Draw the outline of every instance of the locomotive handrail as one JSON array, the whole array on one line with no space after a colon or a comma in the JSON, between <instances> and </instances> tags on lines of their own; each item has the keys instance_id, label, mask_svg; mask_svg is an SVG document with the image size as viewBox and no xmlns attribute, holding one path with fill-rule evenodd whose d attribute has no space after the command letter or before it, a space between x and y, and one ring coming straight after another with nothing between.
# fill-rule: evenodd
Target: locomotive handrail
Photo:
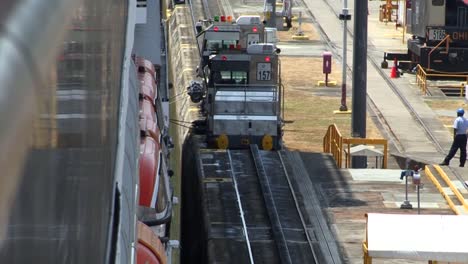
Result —
<instances>
[{"instance_id":1,"label":"locomotive handrail","mask_svg":"<svg viewBox=\"0 0 468 264\"><path fill-rule=\"evenodd\" d=\"M430 65L431 61L430 58L432 53L440 46L445 42L446 42L446 52L448 52L450 39L450 34L448 34L433 48L432 48L428 55L428 70L430 70Z\"/></svg>"}]
</instances>

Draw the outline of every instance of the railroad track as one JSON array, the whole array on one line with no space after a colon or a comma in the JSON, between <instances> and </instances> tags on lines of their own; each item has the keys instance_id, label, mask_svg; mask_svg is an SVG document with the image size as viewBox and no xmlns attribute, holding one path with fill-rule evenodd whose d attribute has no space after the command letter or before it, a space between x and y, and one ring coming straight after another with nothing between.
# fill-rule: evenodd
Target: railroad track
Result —
<instances>
[{"instance_id":1,"label":"railroad track","mask_svg":"<svg viewBox=\"0 0 468 264\"><path fill-rule=\"evenodd\" d=\"M374 68L379 74L412 115L417 125L421 126L429 140L431 141L442 156L445 156L447 153L442 146L435 135L429 128L427 123L423 117L417 112L408 100L403 94L398 86L392 81L388 75L380 66L380 62L378 62L368 53L367 58L370 63L370 66ZM385 118L380 112L378 107L368 95L367 97L367 101L371 111L375 114L381 125L386 131L390 141L394 143L395 148L401 153L404 153L404 147L402 144L392 131ZM308 13L312 18L314 23L322 38L335 57L342 59L341 51L338 50L335 44L331 42L324 30L316 20L313 13L307 8ZM338 17L339 13L332 5L329 0L322 0L328 6L330 11L334 13ZM466 180L455 170L453 168L447 167L447 169L451 171L462 183ZM347 32L351 39L354 38L354 34L348 26ZM348 74L352 75L353 71L348 63L347 68ZM375 49L375 47L369 42L369 49ZM307 7L305 0L301 0L303 6ZM464 186L467 190L468 187Z\"/></svg>"},{"instance_id":2,"label":"railroad track","mask_svg":"<svg viewBox=\"0 0 468 264\"><path fill-rule=\"evenodd\" d=\"M258 147L254 145L249 151L243 150L227 150L228 154L232 177L236 190L238 204L243 224L245 240L251 259L251 263L268 261L268 263L319 263L321 253L316 251L313 246L313 241L310 236L308 226L300 208L299 203L294 191L289 174L284 163L284 159L280 152L268 151L259 152Z\"/></svg>"}]
</instances>

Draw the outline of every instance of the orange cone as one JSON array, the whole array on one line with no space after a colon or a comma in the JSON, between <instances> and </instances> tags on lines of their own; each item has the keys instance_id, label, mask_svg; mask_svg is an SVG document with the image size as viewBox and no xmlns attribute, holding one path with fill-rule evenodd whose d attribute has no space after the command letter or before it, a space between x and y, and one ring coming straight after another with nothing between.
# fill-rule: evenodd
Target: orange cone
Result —
<instances>
[{"instance_id":1,"label":"orange cone","mask_svg":"<svg viewBox=\"0 0 468 264\"><path fill-rule=\"evenodd\" d=\"M395 57L394 61L394 65L391 70L390 77L391 78L397 78L399 77L397 71L397 60Z\"/></svg>"}]
</instances>

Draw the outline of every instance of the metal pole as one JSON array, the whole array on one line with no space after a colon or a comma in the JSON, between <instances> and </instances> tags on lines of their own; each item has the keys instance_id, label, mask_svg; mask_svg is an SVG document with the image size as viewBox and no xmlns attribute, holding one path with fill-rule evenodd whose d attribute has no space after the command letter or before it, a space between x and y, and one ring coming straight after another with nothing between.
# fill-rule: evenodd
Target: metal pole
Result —
<instances>
[{"instance_id":1,"label":"metal pole","mask_svg":"<svg viewBox=\"0 0 468 264\"><path fill-rule=\"evenodd\" d=\"M340 111L347 111L348 109L346 103L346 96L347 66L347 23L348 13L347 0L343 0L343 8L342 12L343 18L343 48L342 69L342 90Z\"/></svg>"},{"instance_id":2,"label":"metal pole","mask_svg":"<svg viewBox=\"0 0 468 264\"><path fill-rule=\"evenodd\" d=\"M405 199L401 205L400 204L400 209L412 209L412 205L409 200L408 197L408 178L410 175L410 170L406 170L405 175Z\"/></svg>"},{"instance_id":3,"label":"metal pole","mask_svg":"<svg viewBox=\"0 0 468 264\"><path fill-rule=\"evenodd\" d=\"M367 81L367 44L368 12L367 1L354 1L355 11L353 49L353 75L352 82L353 80L352 90L353 94L352 99L352 137L362 138L366 138L366 103L367 87L366 89ZM353 168L367 168L367 159L364 155L360 157L353 157Z\"/></svg>"},{"instance_id":4,"label":"metal pole","mask_svg":"<svg viewBox=\"0 0 468 264\"><path fill-rule=\"evenodd\" d=\"M412 209L412 206L408 198L408 178L411 174L411 170L409 169L410 161L407 157L406 161L405 182L405 199L403 203L401 204L400 208L403 209Z\"/></svg>"},{"instance_id":5,"label":"metal pole","mask_svg":"<svg viewBox=\"0 0 468 264\"><path fill-rule=\"evenodd\" d=\"M299 11L298 22L298 28L297 35L299 36L303 36L304 34L302 30L302 13L303 12Z\"/></svg>"},{"instance_id":6,"label":"metal pole","mask_svg":"<svg viewBox=\"0 0 468 264\"><path fill-rule=\"evenodd\" d=\"M402 39L402 43L405 43L406 27L406 22L407 10L406 1L404 1L403 4L404 6L403 11L404 9L403 20L403 30Z\"/></svg>"},{"instance_id":7,"label":"metal pole","mask_svg":"<svg viewBox=\"0 0 468 264\"><path fill-rule=\"evenodd\" d=\"M269 27L276 28L276 0L265 0L265 12L266 26Z\"/></svg>"},{"instance_id":8,"label":"metal pole","mask_svg":"<svg viewBox=\"0 0 468 264\"><path fill-rule=\"evenodd\" d=\"M405 202L408 201L408 180L407 180L409 175L408 173L408 169L406 172L405 183Z\"/></svg>"},{"instance_id":9,"label":"metal pole","mask_svg":"<svg viewBox=\"0 0 468 264\"><path fill-rule=\"evenodd\" d=\"M418 214L420 214L420 184L417 184L417 191L418 205Z\"/></svg>"}]
</instances>

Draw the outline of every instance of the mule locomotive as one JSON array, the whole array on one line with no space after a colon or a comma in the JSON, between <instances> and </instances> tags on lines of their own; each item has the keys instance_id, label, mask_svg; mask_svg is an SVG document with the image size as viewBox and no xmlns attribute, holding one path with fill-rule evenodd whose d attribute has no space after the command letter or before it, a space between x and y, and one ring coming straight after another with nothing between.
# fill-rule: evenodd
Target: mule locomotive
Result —
<instances>
[{"instance_id":1,"label":"mule locomotive","mask_svg":"<svg viewBox=\"0 0 468 264\"><path fill-rule=\"evenodd\" d=\"M203 81L194 81L187 89L193 103L199 103L203 119L195 123L199 131L206 135L206 139L210 146L223 149L246 147L251 144L258 144L263 150L281 149L282 129L282 89L280 75L280 68L279 51L274 44L263 43L265 34L263 24L255 16L250 19L241 18L250 22L245 24L231 23L225 19L220 19L226 23L215 23L199 34L203 38L199 40L200 46L201 62L197 72L203 77Z\"/></svg>"},{"instance_id":2,"label":"mule locomotive","mask_svg":"<svg viewBox=\"0 0 468 264\"><path fill-rule=\"evenodd\" d=\"M387 60L409 61L409 64L399 65L403 69L411 69L418 64L427 70L442 72L451 72L468 73L468 0L412 0L409 6L411 15L409 31L414 35L407 42L408 52L403 54L397 53L385 53L382 68L388 67Z\"/></svg>"}]
</instances>

